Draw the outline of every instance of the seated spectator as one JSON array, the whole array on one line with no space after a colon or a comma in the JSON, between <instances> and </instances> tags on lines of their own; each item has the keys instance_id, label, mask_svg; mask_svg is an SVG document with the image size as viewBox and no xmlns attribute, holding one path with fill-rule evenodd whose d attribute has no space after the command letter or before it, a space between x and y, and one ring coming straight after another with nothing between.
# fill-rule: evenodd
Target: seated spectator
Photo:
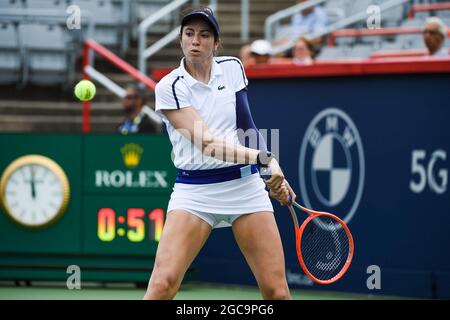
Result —
<instances>
[{"instance_id":1,"label":"seated spectator","mask_svg":"<svg viewBox=\"0 0 450 320\"><path fill-rule=\"evenodd\" d=\"M280 34L282 35L271 44L275 48L282 48L292 42L297 40L299 37L308 35L310 36L325 30L328 20L326 12L319 6L314 6L303 10L300 12L292 16L290 25ZM324 41L324 37L322 36L310 39L310 41L317 49L321 47ZM289 50L283 53L286 57L290 57L292 52ZM298 5L306 0L297 0Z\"/></svg>"},{"instance_id":2,"label":"seated spectator","mask_svg":"<svg viewBox=\"0 0 450 320\"><path fill-rule=\"evenodd\" d=\"M314 63L315 55L315 49L313 43L307 39L303 37L302 37L297 40L297 41L292 50L292 61L294 64L303 65L310 65Z\"/></svg>"},{"instance_id":3,"label":"seated spectator","mask_svg":"<svg viewBox=\"0 0 450 320\"><path fill-rule=\"evenodd\" d=\"M426 20L423 32L423 36L425 44L428 49L430 56L445 57L449 56L448 49L444 48L444 43L447 36L447 28L440 18L436 17L430 17Z\"/></svg>"},{"instance_id":4,"label":"seated spectator","mask_svg":"<svg viewBox=\"0 0 450 320\"><path fill-rule=\"evenodd\" d=\"M138 133L161 133L161 125L154 122L144 110L145 100L145 95L144 91L138 85L132 84L126 88L126 94L122 101L124 111L126 115L126 119L120 124L118 128L118 132L123 134Z\"/></svg>"},{"instance_id":5,"label":"seated spectator","mask_svg":"<svg viewBox=\"0 0 450 320\"><path fill-rule=\"evenodd\" d=\"M249 44L247 44L241 47L239 56L241 61L244 66L251 64L255 64L255 60L252 54L251 49L251 45Z\"/></svg>"},{"instance_id":6,"label":"seated spectator","mask_svg":"<svg viewBox=\"0 0 450 320\"><path fill-rule=\"evenodd\" d=\"M250 48L251 54L255 64L266 64L270 63L272 50L272 46L271 46L270 42L269 42L265 40L256 40L251 44Z\"/></svg>"},{"instance_id":7,"label":"seated spectator","mask_svg":"<svg viewBox=\"0 0 450 320\"><path fill-rule=\"evenodd\" d=\"M291 40L295 39L302 35L307 34L312 34L323 31L326 27L327 23L327 15L323 9L319 6L314 6L303 10L303 11L292 16L291 23L290 34L289 36ZM320 37L313 40L314 45L321 45L323 42L323 37ZM306 0L299 0L296 2L301 3Z\"/></svg>"}]
</instances>

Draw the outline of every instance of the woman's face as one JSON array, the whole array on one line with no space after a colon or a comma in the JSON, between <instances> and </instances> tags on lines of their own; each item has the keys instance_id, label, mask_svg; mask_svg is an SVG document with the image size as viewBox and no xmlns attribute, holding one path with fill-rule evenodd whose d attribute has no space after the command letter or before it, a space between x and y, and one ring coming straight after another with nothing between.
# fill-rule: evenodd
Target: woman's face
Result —
<instances>
[{"instance_id":1,"label":"woman's face","mask_svg":"<svg viewBox=\"0 0 450 320\"><path fill-rule=\"evenodd\" d=\"M192 20L183 27L181 37L181 45L183 53L187 61L197 63L207 61L214 56L214 51L218 48L218 43L215 39L213 30L208 23L202 20Z\"/></svg>"},{"instance_id":2,"label":"woman's face","mask_svg":"<svg viewBox=\"0 0 450 320\"><path fill-rule=\"evenodd\" d=\"M311 57L311 53L307 45L304 41L300 40L299 40L294 47L293 53L293 57L299 59L309 58Z\"/></svg>"}]
</instances>

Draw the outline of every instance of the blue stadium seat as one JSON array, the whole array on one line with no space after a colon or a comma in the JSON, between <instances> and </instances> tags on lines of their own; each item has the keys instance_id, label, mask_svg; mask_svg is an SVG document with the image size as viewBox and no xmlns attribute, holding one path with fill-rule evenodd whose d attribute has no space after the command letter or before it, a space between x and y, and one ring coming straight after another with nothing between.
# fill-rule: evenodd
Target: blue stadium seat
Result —
<instances>
[{"instance_id":1,"label":"blue stadium seat","mask_svg":"<svg viewBox=\"0 0 450 320\"><path fill-rule=\"evenodd\" d=\"M141 21L153 14L166 5L171 1L169 0L157 0L147 1L137 0L136 3L135 8L135 12L139 21ZM172 16L168 15L161 20L163 21L169 22L171 21L171 17Z\"/></svg>"},{"instance_id":2,"label":"blue stadium seat","mask_svg":"<svg viewBox=\"0 0 450 320\"><path fill-rule=\"evenodd\" d=\"M369 44L358 44L354 46L353 46L349 53L349 57L354 58L368 58L374 50L374 46Z\"/></svg>"},{"instance_id":3,"label":"blue stadium seat","mask_svg":"<svg viewBox=\"0 0 450 320\"><path fill-rule=\"evenodd\" d=\"M424 20L428 17L430 16L430 12L428 11L420 11L415 13L415 18L419 19Z\"/></svg>"},{"instance_id":4,"label":"blue stadium seat","mask_svg":"<svg viewBox=\"0 0 450 320\"><path fill-rule=\"evenodd\" d=\"M0 9L5 8L23 8L23 4L22 0L0 0Z\"/></svg>"},{"instance_id":5,"label":"blue stadium seat","mask_svg":"<svg viewBox=\"0 0 450 320\"><path fill-rule=\"evenodd\" d=\"M447 20L446 21L450 20L450 10L439 10L438 12L437 10L435 15L443 20Z\"/></svg>"},{"instance_id":6,"label":"blue stadium seat","mask_svg":"<svg viewBox=\"0 0 450 320\"><path fill-rule=\"evenodd\" d=\"M329 0L324 4L324 8L326 12L327 11L330 9L336 8L341 10L343 11L345 16L348 16L351 10L352 2L348 0Z\"/></svg>"},{"instance_id":7,"label":"blue stadium seat","mask_svg":"<svg viewBox=\"0 0 450 320\"><path fill-rule=\"evenodd\" d=\"M403 21L401 25L403 27L423 27L424 23L425 23L425 19L417 18L417 17L414 19L408 19Z\"/></svg>"},{"instance_id":8,"label":"blue stadium seat","mask_svg":"<svg viewBox=\"0 0 450 320\"><path fill-rule=\"evenodd\" d=\"M127 32L128 24L128 17L124 16L122 10L116 10L116 9L111 0L72 0L72 4L80 6L82 16L85 11L90 12L95 24L93 39L106 46L114 50L121 48L123 39Z\"/></svg>"},{"instance_id":9,"label":"blue stadium seat","mask_svg":"<svg viewBox=\"0 0 450 320\"><path fill-rule=\"evenodd\" d=\"M25 0L25 8L36 9L58 9L65 10L70 4L70 0Z\"/></svg>"},{"instance_id":10,"label":"blue stadium seat","mask_svg":"<svg viewBox=\"0 0 450 320\"><path fill-rule=\"evenodd\" d=\"M396 41L402 43L404 48L406 49L416 47L418 46L418 43L423 42L423 38L422 34L400 34L396 36Z\"/></svg>"},{"instance_id":11,"label":"blue stadium seat","mask_svg":"<svg viewBox=\"0 0 450 320\"><path fill-rule=\"evenodd\" d=\"M400 25L405 16L405 8L401 5L400 5L393 8L391 8L381 13L381 21L383 26L388 27L395 27Z\"/></svg>"},{"instance_id":12,"label":"blue stadium seat","mask_svg":"<svg viewBox=\"0 0 450 320\"><path fill-rule=\"evenodd\" d=\"M398 41L390 42L386 41L382 43L380 49L383 50L389 50L398 51L404 49L404 44L401 42L396 42Z\"/></svg>"},{"instance_id":13,"label":"blue stadium seat","mask_svg":"<svg viewBox=\"0 0 450 320\"><path fill-rule=\"evenodd\" d=\"M21 59L20 48L16 30L13 24L0 24L0 84L10 84L19 82L20 77L21 73Z\"/></svg>"},{"instance_id":14,"label":"blue stadium seat","mask_svg":"<svg viewBox=\"0 0 450 320\"><path fill-rule=\"evenodd\" d=\"M352 1L348 6L347 14L348 16L351 15L361 12L366 12L366 10L370 5L374 4L374 1L372 0L358 0L356 1Z\"/></svg>"},{"instance_id":15,"label":"blue stadium seat","mask_svg":"<svg viewBox=\"0 0 450 320\"><path fill-rule=\"evenodd\" d=\"M415 37L410 43L410 48L413 49L422 49L426 48L426 46L425 44L422 36L418 37Z\"/></svg>"},{"instance_id":16,"label":"blue stadium seat","mask_svg":"<svg viewBox=\"0 0 450 320\"><path fill-rule=\"evenodd\" d=\"M336 45L340 46L345 45L350 45L356 42L357 37L349 36L347 37L336 37L335 41Z\"/></svg>"},{"instance_id":17,"label":"blue stadium seat","mask_svg":"<svg viewBox=\"0 0 450 320\"><path fill-rule=\"evenodd\" d=\"M319 60L334 59L347 58L350 51L350 48L346 46L341 46L337 47L324 47L321 51L318 57Z\"/></svg>"},{"instance_id":18,"label":"blue stadium seat","mask_svg":"<svg viewBox=\"0 0 450 320\"><path fill-rule=\"evenodd\" d=\"M65 83L72 77L74 65L73 56L73 51L64 35L64 30L62 26L58 25L28 24L20 24L18 28L19 37L24 47L26 59L24 65L24 81L38 84L49 85Z\"/></svg>"},{"instance_id":19,"label":"blue stadium seat","mask_svg":"<svg viewBox=\"0 0 450 320\"><path fill-rule=\"evenodd\" d=\"M373 46L379 46L383 41L385 37L383 36L375 35L373 36L364 36L360 37L360 41L365 44L369 44Z\"/></svg>"}]
</instances>

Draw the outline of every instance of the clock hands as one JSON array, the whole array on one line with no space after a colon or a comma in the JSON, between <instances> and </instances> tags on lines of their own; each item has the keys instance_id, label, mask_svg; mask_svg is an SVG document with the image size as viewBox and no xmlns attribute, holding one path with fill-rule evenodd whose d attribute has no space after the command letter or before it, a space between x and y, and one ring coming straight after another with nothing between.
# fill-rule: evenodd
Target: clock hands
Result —
<instances>
[{"instance_id":1,"label":"clock hands","mask_svg":"<svg viewBox=\"0 0 450 320\"><path fill-rule=\"evenodd\" d=\"M31 166L31 181L30 179L31 185L31 195L33 200L34 200L36 196L35 181L35 170L34 166Z\"/></svg>"},{"instance_id":2,"label":"clock hands","mask_svg":"<svg viewBox=\"0 0 450 320\"><path fill-rule=\"evenodd\" d=\"M31 196L33 200L36 199L36 184L44 181L40 180L36 180L35 178L36 174L36 170L35 166L31 165L30 168L30 172L31 172L30 176L30 180L25 180L25 182L29 182L31 186Z\"/></svg>"}]
</instances>

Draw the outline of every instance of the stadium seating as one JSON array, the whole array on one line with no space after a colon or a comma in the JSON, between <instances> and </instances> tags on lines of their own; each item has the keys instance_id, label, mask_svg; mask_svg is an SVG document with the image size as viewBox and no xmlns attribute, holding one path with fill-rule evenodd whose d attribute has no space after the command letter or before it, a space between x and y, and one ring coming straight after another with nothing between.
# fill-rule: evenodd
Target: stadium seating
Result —
<instances>
[{"instance_id":1,"label":"stadium seating","mask_svg":"<svg viewBox=\"0 0 450 320\"><path fill-rule=\"evenodd\" d=\"M95 24L95 29L93 39L106 46L116 51L120 51L122 49L121 54L125 54L123 51L127 49L122 47L122 37L124 37L127 31L128 17L125 17L120 10L116 10L112 2L108 0L97 0L93 1L89 0L72 0L71 3L80 7L82 16L84 11L90 12Z\"/></svg>"},{"instance_id":2,"label":"stadium seating","mask_svg":"<svg viewBox=\"0 0 450 320\"><path fill-rule=\"evenodd\" d=\"M0 24L0 84L4 84L13 83L19 82L20 78L21 70L21 61L20 48L16 30L13 24Z\"/></svg>"},{"instance_id":3,"label":"stadium seating","mask_svg":"<svg viewBox=\"0 0 450 320\"><path fill-rule=\"evenodd\" d=\"M55 84L68 83L73 75L74 71L73 48L70 48L65 37L63 28L57 24L53 25L39 24L20 24L18 28L19 37L22 41L26 56L24 68L24 81L30 81L31 83L48 85L49 84Z\"/></svg>"},{"instance_id":4,"label":"stadium seating","mask_svg":"<svg viewBox=\"0 0 450 320\"><path fill-rule=\"evenodd\" d=\"M382 42L379 49L382 50L400 50L405 49L404 44L401 42L396 41L392 42L391 42L386 41Z\"/></svg>"},{"instance_id":5,"label":"stadium seating","mask_svg":"<svg viewBox=\"0 0 450 320\"><path fill-rule=\"evenodd\" d=\"M355 45L354 45L349 53L349 57L352 58L368 58L374 49L373 45L369 44L357 44Z\"/></svg>"},{"instance_id":6,"label":"stadium seating","mask_svg":"<svg viewBox=\"0 0 450 320\"><path fill-rule=\"evenodd\" d=\"M65 10L70 4L70 0L24 0L24 6L25 8L36 9L58 9Z\"/></svg>"},{"instance_id":7,"label":"stadium seating","mask_svg":"<svg viewBox=\"0 0 450 320\"><path fill-rule=\"evenodd\" d=\"M351 49L349 46L339 46L337 47L324 47L321 51L318 57L318 59L334 59L347 58Z\"/></svg>"},{"instance_id":8,"label":"stadium seating","mask_svg":"<svg viewBox=\"0 0 450 320\"><path fill-rule=\"evenodd\" d=\"M135 3L134 10L136 15L137 21L141 21L156 12L161 8L166 5L171 1L167 0L160 0L148 1L136 0ZM163 22L170 23L173 19L174 15L176 11L172 15L168 15L162 19Z\"/></svg>"},{"instance_id":9,"label":"stadium seating","mask_svg":"<svg viewBox=\"0 0 450 320\"><path fill-rule=\"evenodd\" d=\"M72 86L74 81L69 80L75 76L81 78L80 55L76 61L73 52L80 53L81 45L72 39L78 34L78 39L84 39L86 27L79 30L66 30L65 21L35 21L30 18L19 21L4 20L0 14L0 85L25 82L32 85L24 89L34 91L36 85L49 87L44 90L54 90L62 84ZM95 23L93 38L119 54L126 33L132 33L137 29L138 23L171 1L169 0L0 0L0 8L29 9L65 9L71 4L79 5L83 13L89 11ZM416 50L424 47L422 36L417 34L337 37L333 48L323 45L317 60L362 59L369 57L378 51ZM239 1L225 1L219 1L218 16L221 24L224 47L220 50L220 55L237 55L243 43L240 39L240 12ZM382 26L408 27L422 28L426 16L437 15L450 25L450 11L416 12L413 19L407 19L409 9L412 3L429 3L434 0L412 0L404 6L399 6L382 13ZM276 1L251 0L251 28L249 41L263 37L265 19L268 15L292 5L295 1L282 0ZM363 8L365 3L376 4L387 0L328 0L322 5L329 18L329 24L338 21ZM104 110L99 110L98 114L108 120L108 125L102 126L98 121L96 130L110 131L117 119L109 118L113 109L108 103L116 103L113 110L120 119L120 100L99 85L95 105L105 103ZM170 68L177 65L181 54L178 41L174 41L149 60L148 66L149 70L164 67ZM175 11L156 24L149 30L148 39L149 44L163 36L179 23L179 12ZM123 86L132 80L116 74L117 70L96 61L95 67L108 73L108 77ZM132 47L127 52L127 62L137 66L137 50L134 42ZM130 4L130 21L123 13L122 7L123 1ZM366 29L366 21L349 27L361 27ZM290 26L282 24L280 30L288 31ZM289 23L289 19L284 19L282 23ZM78 128L79 123L72 126ZM57 128L62 131L66 127ZM70 99L70 103L77 103Z\"/></svg>"},{"instance_id":10,"label":"stadium seating","mask_svg":"<svg viewBox=\"0 0 450 320\"><path fill-rule=\"evenodd\" d=\"M23 0L0 0L0 9L5 8L22 8L24 7L23 2Z\"/></svg>"},{"instance_id":11,"label":"stadium seating","mask_svg":"<svg viewBox=\"0 0 450 320\"><path fill-rule=\"evenodd\" d=\"M333 57L341 58L342 53L346 53L348 58L366 57L369 56L378 50L413 50L426 48L421 33L413 34L384 35L356 36L348 35L337 37L334 42L335 48L323 48L317 59L329 59ZM432 16L438 16L448 25L450 25L450 10L437 10L419 11L415 12L413 18L408 18L408 10L410 10L412 5L418 4L422 5L448 1L423 0L425 1L414 1L390 9L381 13L381 27L422 28L427 17ZM370 0L352 1L351 3L346 0L330 0L325 3L325 8L331 8L336 7L344 9L347 15L363 11L369 4L379 4L387 0L380 0L374 1ZM361 30L365 30L366 26L360 23L355 23L353 27ZM372 52L367 53L370 47Z\"/></svg>"},{"instance_id":12,"label":"stadium seating","mask_svg":"<svg viewBox=\"0 0 450 320\"><path fill-rule=\"evenodd\" d=\"M137 39L138 31L138 27L141 22L148 17L155 13L163 7L171 2L170 0L132 0L131 3L130 14L131 12L131 18L130 24L131 28L130 32L133 39ZM176 26L179 21L180 14L179 10L175 10L171 13L162 18L156 23L148 30L148 34L156 35L169 32Z\"/></svg>"}]
</instances>

